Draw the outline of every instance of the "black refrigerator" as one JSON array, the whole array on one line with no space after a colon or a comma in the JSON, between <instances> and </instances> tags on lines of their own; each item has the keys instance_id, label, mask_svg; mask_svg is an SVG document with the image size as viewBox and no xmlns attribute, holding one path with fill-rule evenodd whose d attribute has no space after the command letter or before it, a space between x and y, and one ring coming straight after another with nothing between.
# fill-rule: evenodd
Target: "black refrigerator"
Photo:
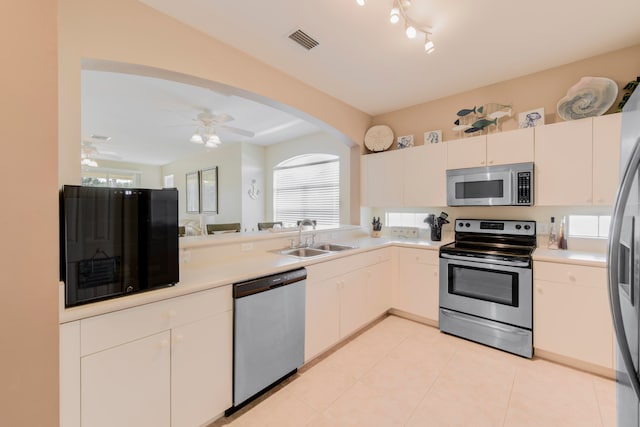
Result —
<instances>
[{"instance_id":1,"label":"black refrigerator","mask_svg":"<svg viewBox=\"0 0 640 427\"><path fill-rule=\"evenodd\" d=\"M640 383L638 374L640 319L640 190L639 182L640 154L640 89L637 89L625 105L622 115L620 169L619 187L612 216L608 246L608 278L609 296L616 339L616 370L617 422L619 427L640 427Z\"/></svg>"}]
</instances>

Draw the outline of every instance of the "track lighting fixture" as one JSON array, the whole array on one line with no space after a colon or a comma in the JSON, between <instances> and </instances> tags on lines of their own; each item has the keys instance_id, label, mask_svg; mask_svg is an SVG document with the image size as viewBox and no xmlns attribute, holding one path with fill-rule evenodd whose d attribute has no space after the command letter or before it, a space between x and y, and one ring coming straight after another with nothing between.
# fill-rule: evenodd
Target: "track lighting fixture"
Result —
<instances>
[{"instance_id":1,"label":"track lighting fixture","mask_svg":"<svg viewBox=\"0 0 640 427\"><path fill-rule=\"evenodd\" d=\"M433 53L435 49L434 41L431 39L432 31L430 27L421 26L413 20L407 15L407 10L411 5L411 0L393 0L389 16L389 20L391 24L397 24L403 17L405 24L405 34L409 39L413 39L417 37L418 33L424 34L425 38L424 48L426 53ZM361 6L365 5L366 0L355 0Z\"/></svg>"},{"instance_id":2,"label":"track lighting fixture","mask_svg":"<svg viewBox=\"0 0 640 427\"><path fill-rule=\"evenodd\" d=\"M398 7L393 7L390 12L390 22L393 24L395 24L399 22L400 18L400 12Z\"/></svg>"},{"instance_id":3,"label":"track lighting fixture","mask_svg":"<svg viewBox=\"0 0 640 427\"><path fill-rule=\"evenodd\" d=\"M429 54L435 51L435 46L433 42L430 38L430 33L426 32L428 33L425 33L425 43L424 48L426 53Z\"/></svg>"}]
</instances>

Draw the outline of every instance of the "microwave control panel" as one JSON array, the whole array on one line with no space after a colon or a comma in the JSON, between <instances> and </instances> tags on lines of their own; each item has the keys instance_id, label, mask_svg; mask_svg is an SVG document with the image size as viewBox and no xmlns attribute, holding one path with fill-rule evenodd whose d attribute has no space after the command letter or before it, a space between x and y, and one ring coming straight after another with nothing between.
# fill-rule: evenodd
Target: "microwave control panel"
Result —
<instances>
[{"instance_id":1,"label":"microwave control panel","mask_svg":"<svg viewBox=\"0 0 640 427\"><path fill-rule=\"evenodd\" d=\"M532 174L529 170L524 172L517 172L517 199L516 201L517 205L532 205Z\"/></svg>"}]
</instances>

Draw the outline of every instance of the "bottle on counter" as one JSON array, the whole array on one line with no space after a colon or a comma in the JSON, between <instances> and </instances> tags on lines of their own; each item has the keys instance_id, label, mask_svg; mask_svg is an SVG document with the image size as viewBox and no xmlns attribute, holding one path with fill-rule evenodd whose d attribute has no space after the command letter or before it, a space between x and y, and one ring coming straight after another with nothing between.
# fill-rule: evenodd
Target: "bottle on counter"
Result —
<instances>
[{"instance_id":1,"label":"bottle on counter","mask_svg":"<svg viewBox=\"0 0 640 427\"><path fill-rule=\"evenodd\" d=\"M567 248L567 241L565 233L566 233L566 218L567 217L563 216L560 223L559 233L558 240L558 248L566 250Z\"/></svg>"},{"instance_id":2,"label":"bottle on counter","mask_svg":"<svg viewBox=\"0 0 640 427\"><path fill-rule=\"evenodd\" d=\"M550 222L549 229L548 244L548 248L551 249L558 249L559 245L558 234L555 221L555 217L551 217Z\"/></svg>"}]
</instances>

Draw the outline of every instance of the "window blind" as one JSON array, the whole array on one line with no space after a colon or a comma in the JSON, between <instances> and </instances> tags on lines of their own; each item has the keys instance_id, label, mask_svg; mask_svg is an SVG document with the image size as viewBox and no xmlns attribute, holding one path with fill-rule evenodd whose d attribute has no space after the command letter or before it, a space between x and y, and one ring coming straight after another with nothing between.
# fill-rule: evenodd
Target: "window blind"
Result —
<instances>
[{"instance_id":1,"label":"window blind","mask_svg":"<svg viewBox=\"0 0 640 427\"><path fill-rule=\"evenodd\" d=\"M295 224L299 220L304 218L315 219L318 225L327 225L334 226L340 224L340 194L339 159L327 161L317 162L293 166L282 166L274 168L274 221L281 221L286 224Z\"/></svg>"}]
</instances>

